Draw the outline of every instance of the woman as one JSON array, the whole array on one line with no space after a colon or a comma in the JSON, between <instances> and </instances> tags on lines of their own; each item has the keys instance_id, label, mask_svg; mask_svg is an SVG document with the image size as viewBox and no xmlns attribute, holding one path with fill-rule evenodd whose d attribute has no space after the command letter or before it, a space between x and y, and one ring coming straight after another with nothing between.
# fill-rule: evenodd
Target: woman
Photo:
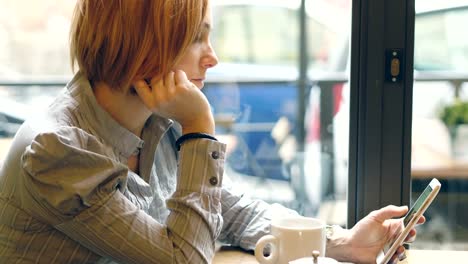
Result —
<instances>
[{"instance_id":1,"label":"woman","mask_svg":"<svg viewBox=\"0 0 468 264\"><path fill-rule=\"evenodd\" d=\"M214 123L209 104L201 90L207 70L218 63L209 40L211 21L208 0L108 1L78 0L76 6L71 33L71 56L78 68L76 75L45 113L25 122L17 134L1 171L0 196L0 263L89 263L113 261L124 263L209 263L213 257L215 240L219 240L252 250L257 239L267 233L270 219L276 214L296 214L288 209L258 201L252 201L232 192L223 182L225 146L214 138ZM374 262L378 252L401 227L401 221L388 219L403 215L407 209L403 207L387 207L371 214L350 230L338 230L330 238L327 251L331 257L361 263Z\"/></svg>"}]
</instances>

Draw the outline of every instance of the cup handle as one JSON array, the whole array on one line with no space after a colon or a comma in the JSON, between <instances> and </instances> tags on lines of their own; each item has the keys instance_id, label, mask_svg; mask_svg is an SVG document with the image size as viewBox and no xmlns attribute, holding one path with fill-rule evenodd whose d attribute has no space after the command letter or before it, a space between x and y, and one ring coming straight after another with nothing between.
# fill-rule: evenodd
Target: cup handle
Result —
<instances>
[{"instance_id":1,"label":"cup handle","mask_svg":"<svg viewBox=\"0 0 468 264\"><path fill-rule=\"evenodd\" d=\"M272 235L266 235L261 238L260 238L256 244L255 251L255 256L257 260L259 263L264 264L271 264L276 263L278 257L277 242L277 238ZM264 249L267 244L271 244L271 251L269 256L265 257L263 253Z\"/></svg>"}]
</instances>

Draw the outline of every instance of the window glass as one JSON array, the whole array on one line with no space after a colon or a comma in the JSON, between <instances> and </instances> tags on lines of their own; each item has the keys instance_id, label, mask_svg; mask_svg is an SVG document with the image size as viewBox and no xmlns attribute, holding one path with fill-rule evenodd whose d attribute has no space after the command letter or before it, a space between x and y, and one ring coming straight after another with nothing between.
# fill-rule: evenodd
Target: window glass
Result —
<instances>
[{"instance_id":1,"label":"window glass","mask_svg":"<svg viewBox=\"0 0 468 264\"><path fill-rule=\"evenodd\" d=\"M468 16L468 9L463 10L457 9L456 10L441 12L438 11L420 15L416 21L415 30L415 70L441 70L466 71L468 64L468 38L467 34L460 34L464 29L464 22Z\"/></svg>"},{"instance_id":2,"label":"window glass","mask_svg":"<svg viewBox=\"0 0 468 264\"><path fill-rule=\"evenodd\" d=\"M297 210L304 215L319 216L331 224L346 224L347 155L346 144L348 133L348 112L340 112L349 96L344 77L321 79L323 72L344 72L348 45L346 40L350 30L351 0L307 0L307 42L309 70L305 97L298 97L299 59L301 55L299 48L299 0L269 0L227 1L217 0L213 3L213 24L212 41L221 63L208 72L208 78L203 91L210 100L217 124L217 136L228 144L226 172L238 188L254 198L260 198L270 202L277 202ZM48 105L50 101L70 78L71 72L68 47L70 20L75 0L18 0L14 1L0 0L0 160L4 157L10 141L19 126L30 113ZM305 123L306 136L304 146L298 146L298 123L302 118ZM302 99L307 107L306 113L299 112L298 101Z\"/></svg>"},{"instance_id":3,"label":"window glass","mask_svg":"<svg viewBox=\"0 0 468 264\"><path fill-rule=\"evenodd\" d=\"M47 106L62 87L71 74L71 70L68 53L68 36L71 16L75 1L69 0L46 0L42 1L20 0L14 1L0 0L0 149L0 160L2 160L9 146L7 143L27 116L36 111ZM28 85L30 79L35 79L42 84Z\"/></svg>"},{"instance_id":4,"label":"window glass","mask_svg":"<svg viewBox=\"0 0 468 264\"><path fill-rule=\"evenodd\" d=\"M468 250L468 225L466 221L468 216L466 212L468 197L468 173L466 169L468 165L468 135L467 131L468 103L467 85L468 77L468 38L465 33L465 22L468 18L468 3L458 5L454 8L443 8L450 7L452 1L436 1L416 0L416 6L424 4L431 11L416 14L414 62L415 71L415 80L413 90L412 161L412 203L416 199L433 177L438 178L442 185L441 190L433 203L426 212L427 223L419 227L418 238L412 248L431 249L441 249Z\"/></svg>"},{"instance_id":5,"label":"window glass","mask_svg":"<svg viewBox=\"0 0 468 264\"><path fill-rule=\"evenodd\" d=\"M337 113L344 103L350 90L344 89L346 77L345 69L348 44L346 40L350 32L350 0L319 0L307 1L307 49L309 72L305 98L298 98L299 59L301 55L299 48L299 1L267 1L257 0L246 3L242 1L214 1L214 30L212 36L213 44L221 63L208 74L210 81L203 90L211 102L217 123L217 135L228 144L227 173L242 190L247 190L253 197L280 203L297 210L304 215L318 216L330 223L346 225L347 162L347 152L341 144L349 138L346 123L348 112ZM298 121L304 118L306 134L304 146L298 146ZM324 72L338 73L336 80L327 81L320 79ZM299 113L298 100L304 100L307 107L306 113ZM334 119L337 115L342 122L335 126ZM335 156L335 151L340 148L339 156Z\"/></svg>"},{"instance_id":6,"label":"window glass","mask_svg":"<svg viewBox=\"0 0 468 264\"><path fill-rule=\"evenodd\" d=\"M297 47L298 31L297 24L298 20L296 12L290 9L272 6L240 5L227 8L219 7L215 8L215 16L220 16L215 19L217 22L213 32L213 44L221 61L226 62L251 63L258 64L294 64L297 56Z\"/></svg>"},{"instance_id":7,"label":"window glass","mask_svg":"<svg viewBox=\"0 0 468 264\"><path fill-rule=\"evenodd\" d=\"M251 60L252 55L249 54L248 44L253 40L248 35L249 29L245 22L246 18L245 7L241 6L237 6L230 9L213 8L213 20L215 21L212 34L217 37L212 38L213 45L218 55L222 61L229 62L246 62Z\"/></svg>"},{"instance_id":8,"label":"window glass","mask_svg":"<svg viewBox=\"0 0 468 264\"><path fill-rule=\"evenodd\" d=\"M4 0L0 0L0 76L7 78L29 75L63 75L71 73L68 52L68 36L72 11L75 1L67 0L48 0L42 1L20 0L12 1Z\"/></svg>"},{"instance_id":9,"label":"window glass","mask_svg":"<svg viewBox=\"0 0 468 264\"><path fill-rule=\"evenodd\" d=\"M297 67L299 54L299 13L297 5L259 4L254 1L250 4L234 4L224 5L215 3L214 12L215 27L213 31L212 39L213 45L221 61L227 63L242 63L289 66ZM336 22L330 25L330 21L318 21L319 17L314 17L316 11L308 11L307 21L308 33L308 45L309 67L313 69L322 70L329 66L328 58L333 55L333 49L339 46L338 38L339 34L346 34L342 28L337 28ZM310 1L311 5L309 10L313 10L313 4L323 1Z\"/></svg>"},{"instance_id":10,"label":"window glass","mask_svg":"<svg viewBox=\"0 0 468 264\"><path fill-rule=\"evenodd\" d=\"M253 63L264 64L272 64L295 65L297 56L298 47L297 43L298 37L298 22L297 13L296 11L278 7L255 7L249 8L248 12L251 32L253 41L252 46L253 53L255 54Z\"/></svg>"}]
</instances>

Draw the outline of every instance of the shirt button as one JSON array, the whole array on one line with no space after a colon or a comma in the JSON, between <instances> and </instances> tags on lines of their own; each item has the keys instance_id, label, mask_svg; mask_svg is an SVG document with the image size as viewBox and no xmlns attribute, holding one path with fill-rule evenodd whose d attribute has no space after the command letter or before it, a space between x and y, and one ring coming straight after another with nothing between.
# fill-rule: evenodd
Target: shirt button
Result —
<instances>
[{"instance_id":1,"label":"shirt button","mask_svg":"<svg viewBox=\"0 0 468 264\"><path fill-rule=\"evenodd\" d=\"M217 151L213 151L211 155L213 159L218 159L220 156L219 152Z\"/></svg>"},{"instance_id":2,"label":"shirt button","mask_svg":"<svg viewBox=\"0 0 468 264\"><path fill-rule=\"evenodd\" d=\"M218 180L217 177L211 177L209 180L210 184L214 186L216 186L218 184Z\"/></svg>"}]
</instances>

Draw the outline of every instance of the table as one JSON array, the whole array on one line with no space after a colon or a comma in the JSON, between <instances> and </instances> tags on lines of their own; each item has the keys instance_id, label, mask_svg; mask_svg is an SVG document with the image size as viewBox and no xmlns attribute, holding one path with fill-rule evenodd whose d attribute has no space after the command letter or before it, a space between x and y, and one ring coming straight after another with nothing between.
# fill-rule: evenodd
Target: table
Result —
<instances>
[{"instance_id":1,"label":"table","mask_svg":"<svg viewBox=\"0 0 468 264\"><path fill-rule=\"evenodd\" d=\"M434 250L409 250L407 253L407 259L399 263L402 264L455 264L468 263L468 251L448 251L444 250L440 251ZM258 264L258 263L252 253L246 252L239 249L233 248L221 248L216 254L212 263L215 264Z\"/></svg>"},{"instance_id":2,"label":"table","mask_svg":"<svg viewBox=\"0 0 468 264\"><path fill-rule=\"evenodd\" d=\"M468 162L460 162L452 161L452 162L438 166L413 166L411 171L411 175L412 179L416 179L419 180L437 178L440 180L468 180Z\"/></svg>"}]
</instances>

